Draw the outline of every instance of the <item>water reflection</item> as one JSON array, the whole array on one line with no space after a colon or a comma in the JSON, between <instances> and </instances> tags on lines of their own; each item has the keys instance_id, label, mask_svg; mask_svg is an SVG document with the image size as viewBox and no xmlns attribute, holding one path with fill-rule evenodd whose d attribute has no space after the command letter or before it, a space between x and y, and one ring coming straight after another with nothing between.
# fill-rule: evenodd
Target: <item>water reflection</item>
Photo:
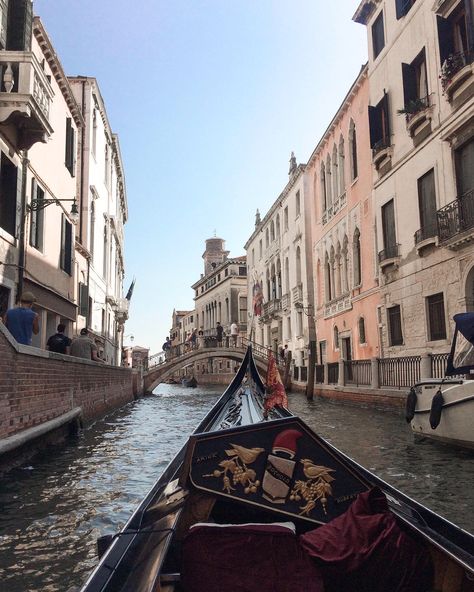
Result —
<instances>
[{"instance_id":1,"label":"water reflection","mask_svg":"<svg viewBox=\"0 0 474 592\"><path fill-rule=\"evenodd\" d=\"M161 385L156 395L131 404L95 423L65 446L51 448L28 465L11 472L2 482L0 493L0 577L2 592L65 591L82 583L96 563L95 541L101 534L117 532L221 392L221 388L189 389L179 386ZM308 403L302 395L291 395L290 404L293 411L333 444L387 481L470 531L474 531L474 517L470 509L474 504L474 455L427 442L415 443L400 413L363 408L320 400Z\"/></svg>"}]
</instances>

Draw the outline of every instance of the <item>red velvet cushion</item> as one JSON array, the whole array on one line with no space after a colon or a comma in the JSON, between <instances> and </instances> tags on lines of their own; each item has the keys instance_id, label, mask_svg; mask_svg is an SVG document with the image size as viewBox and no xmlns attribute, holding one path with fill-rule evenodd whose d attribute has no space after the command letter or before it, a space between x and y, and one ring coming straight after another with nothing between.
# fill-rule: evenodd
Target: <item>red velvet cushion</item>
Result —
<instances>
[{"instance_id":1,"label":"red velvet cushion","mask_svg":"<svg viewBox=\"0 0 474 592\"><path fill-rule=\"evenodd\" d=\"M347 511L327 524L305 534L300 537L300 541L311 557L315 558L323 576L327 591L349 590L353 592L424 592L431 588L433 573L432 564L428 551L399 527L394 516L389 510L385 496L377 487L359 495Z\"/></svg>"},{"instance_id":2,"label":"red velvet cushion","mask_svg":"<svg viewBox=\"0 0 474 592\"><path fill-rule=\"evenodd\" d=\"M191 529L183 544L183 558L181 574L181 581L185 592L324 592L322 579L317 568L300 548L296 535L286 528L275 525L230 525L225 527L202 525Z\"/></svg>"}]
</instances>

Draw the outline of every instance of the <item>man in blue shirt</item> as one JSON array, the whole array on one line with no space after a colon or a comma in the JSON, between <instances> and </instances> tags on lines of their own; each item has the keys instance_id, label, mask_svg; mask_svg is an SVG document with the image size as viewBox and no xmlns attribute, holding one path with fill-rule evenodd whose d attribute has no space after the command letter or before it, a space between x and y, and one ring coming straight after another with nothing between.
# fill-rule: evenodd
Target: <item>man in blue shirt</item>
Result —
<instances>
[{"instance_id":1,"label":"man in blue shirt","mask_svg":"<svg viewBox=\"0 0 474 592\"><path fill-rule=\"evenodd\" d=\"M7 310L4 317L4 321L5 325L17 342L24 345L31 345L32 334L38 334L39 330L39 319L38 314L33 311L32 307L36 299L33 293L29 292L25 292L21 295L19 307Z\"/></svg>"}]
</instances>

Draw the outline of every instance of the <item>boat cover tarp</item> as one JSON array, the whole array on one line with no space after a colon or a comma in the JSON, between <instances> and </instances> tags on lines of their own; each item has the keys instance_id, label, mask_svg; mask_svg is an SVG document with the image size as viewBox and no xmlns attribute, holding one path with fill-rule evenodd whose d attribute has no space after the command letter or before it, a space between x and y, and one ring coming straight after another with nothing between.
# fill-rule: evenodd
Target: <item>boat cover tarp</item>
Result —
<instances>
[{"instance_id":1,"label":"boat cover tarp","mask_svg":"<svg viewBox=\"0 0 474 592\"><path fill-rule=\"evenodd\" d=\"M235 592L324 592L323 582L318 569L299 545L296 535L289 529L274 524L258 525L198 525L190 530L183 544L183 564L181 568L181 580L185 592L221 592L226 589Z\"/></svg>"},{"instance_id":2,"label":"boat cover tarp","mask_svg":"<svg viewBox=\"0 0 474 592\"><path fill-rule=\"evenodd\" d=\"M455 314L453 318L455 322L455 331L450 352L447 363L446 375L450 376L473 373L474 369L474 313L471 312Z\"/></svg>"},{"instance_id":3,"label":"boat cover tarp","mask_svg":"<svg viewBox=\"0 0 474 592\"><path fill-rule=\"evenodd\" d=\"M374 488L367 492L361 493L346 512L325 525L300 536L301 545L316 561L324 579L326 592L337 592L344 590L355 592L425 592L432 589L433 569L429 553L422 544L412 538L401 529L394 516L389 510L386 498L379 488Z\"/></svg>"}]
</instances>

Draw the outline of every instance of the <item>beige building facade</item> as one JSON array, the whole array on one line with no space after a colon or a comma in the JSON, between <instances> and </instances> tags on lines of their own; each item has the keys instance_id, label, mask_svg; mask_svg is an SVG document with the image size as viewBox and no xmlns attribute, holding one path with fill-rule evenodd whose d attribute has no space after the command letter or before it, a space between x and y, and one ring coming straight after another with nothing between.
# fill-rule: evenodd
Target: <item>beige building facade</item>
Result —
<instances>
[{"instance_id":1,"label":"beige building facade","mask_svg":"<svg viewBox=\"0 0 474 592\"><path fill-rule=\"evenodd\" d=\"M0 105L0 306L2 312L14 305L19 294L24 291L32 291L37 299L35 309L40 319L40 333L33 338L33 346L44 347L49 336L55 333L57 324L62 321L71 335L76 316L74 265L74 250L76 211L76 142L83 120L66 77L48 36L39 18L33 16L31 2L1 2L2 21L0 62L2 66Z\"/></svg>"},{"instance_id":2,"label":"beige building facade","mask_svg":"<svg viewBox=\"0 0 474 592\"><path fill-rule=\"evenodd\" d=\"M448 351L452 333L452 316L458 312L474 309L474 88L472 0L388 0L364 1L358 7L354 20L367 26L369 53L369 118L374 184L373 194L377 234L378 269L381 292L381 306L378 320L381 330L381 357Z\"/></svg>"},{"instance_id":3,"label":"beige building facade","mask_svg":"<svg viewBox=\"0 0 474 592\"><path fill-rule=\"evenodd\" d=\"M311 342L314 341L313 286L308 276L311 272L311 242L309 222L310 200L308 185L305 180L305 165L298 165L293 154L290 160L289 179L287 184L263 218L257 213L255 229L245 245L248 265L248 291L250 295L260 288L263 294L263 304L260 315L255 315L248 329L248 335L259 344L278 353L279 348L287 345L291 353L298 378L305 379Z\"/></svg>"},{"instance_id":4,"label":"beige building facade","mask_svg":"<svg viewBox=\"0 0 474 592\"><path fill-rule=\"evenodd\" d=\"M84 125L78 141L77 190L80 218L77 226L75 246L76 258L76 277L75 292L78 305L77 330L87 325L100 349L103 359L108 363L119 365L121 361L123 327L128 315L129 302L123 295L124 261L124 228L128 215L124 170L118 137L111 129L103 99L96 79L89 77L69 77L69 83L82 114Z\"/></svg>"}]
</instances>

